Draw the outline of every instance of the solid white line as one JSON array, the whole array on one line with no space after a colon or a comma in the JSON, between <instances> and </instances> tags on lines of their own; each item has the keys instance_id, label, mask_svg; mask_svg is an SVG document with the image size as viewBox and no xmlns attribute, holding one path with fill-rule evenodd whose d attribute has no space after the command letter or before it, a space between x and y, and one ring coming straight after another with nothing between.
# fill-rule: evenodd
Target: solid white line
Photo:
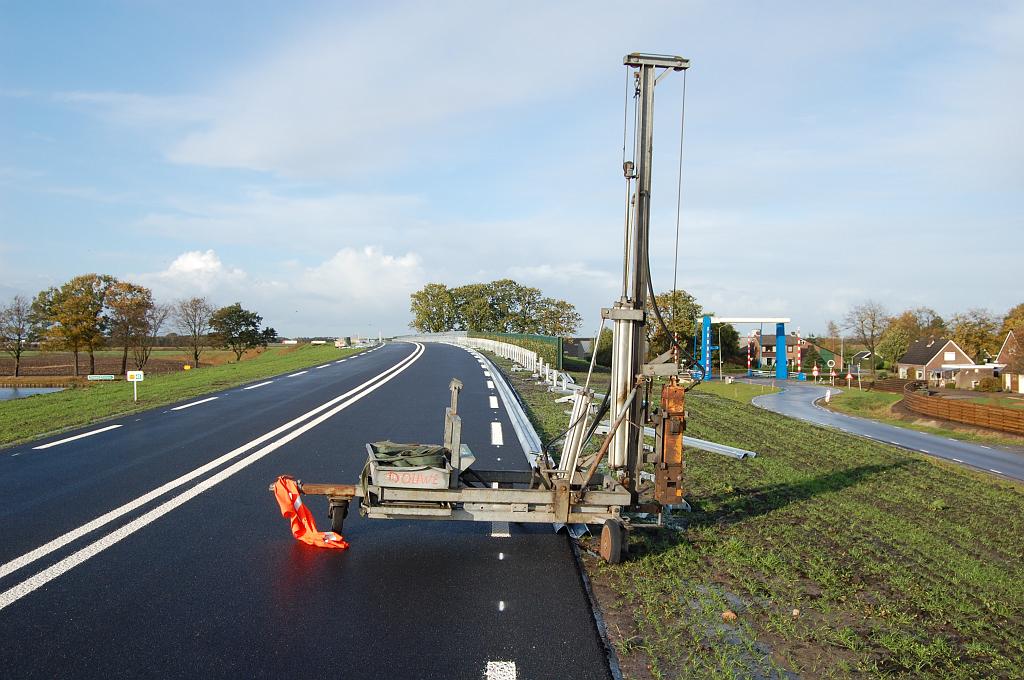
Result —
<instances>
[{"instance_id":1,"label":"solid white line","mask_svg":"<svg viewBox=\"0 0 1024 680\"><path fill-rule=\"evenodd\" d=\"M177 411L189 408L201 404L218 399L218 397L210 397L205 399L204 399L193 402L180 406L169 409L176 412Z\"/></svg>"},{"instance_id":2,"label":"solid white line","mask_svg":"<svg viewBox=\"0 0 1024 680\"><path fill-rule=\"evenodd\" d=\"M118 424L109 426L95 430L70 437L38 446L32 448L34 450L42 450L68 442L72 441L122 427L123 426Z\"/></svg>"},{"instance_id":3,"label":"solid white line","mask_svg":"<svg viewBox=\"0 0 1024 680\"><path fill-rule=\"evenodd\" d=\"M274 381L270 380L272 381L268 381L254 385L243 388L243 390L249 390L268 385L274 382Z\"/></svg>"},{"instance_id":4,"label":"solid white line","mask_svg":"<svg viewBox=\"0 0 1024 680\"><path fill-rule=\"evenodd\" d=\"M90 544L73 554L0 594L0 610L110 547L168 513L305 433L376 390L397 376L412 364L422 354L423 346L419 345L411 361L406 360L384 372L390 374L367 387L342 403L270 444L254 452L180 494L168 500L124 526Z\"/></svg>"},{"instance_id":5,"label":"solid white line","mask_svg":"<svg viewBox=\"0 0 1024 680\"><path fill-rule=\"evenodd\" d=\"M989 468L989 472L990 471L997 474L1003 475L1004 473L1000 471L995 469Z\"/></svg>"},{"instance_id":6,"label":"solid white line","mask_svg":"<svg viewBox=\"0 0 1024 680\"><path fill-rule=\"evenodd\" d=\"M496 521L492 522L491 537L504 538L510 537L509 521Z\"/></svg>"},{"instance_id":7,"label":"solid white line","mask_svg":"<svg viewBox=\"0 0 1024 680\"><path fill-rule=\"evenodd\" d=\"M499 422L491 422L491 442L493 446L499 446L503 444L503 437L501 423Z\"/></svg>"},{"instance_id":8,"label":"solid white line","mask_svg":"<svg viewBox=\"0 0 1024 680\"><path fill-rule=\"evenodd\" d=\"M517 670L514 662L502 661L488 661L485 670L485 676L486 680L517 680Z\"/></svg>"},{"instance_id":9,"label":"solid white line","mask_svg":"<svg viewBox=\"0 0 1024 680\"><path fill-rule=\"evenodd\" d=\"M498 401L497 397L492 395L493 396L489 396L489 404L491 409L498 409L499 407Z\"/></svg>"},{"instance_id":10,"label":"solid white line","mask_svg":"<svg viewBox=\"0 0 1024 680\"><path fill-rule=\"evenodd\" d=\"M321 369L329 367L330 364L325 364L323 365L315 367L318 369Z\"/></svg>"},{"instance_id":11,"label":"solid white line","mask_svg":"<svg viewBox=\"0 0 1024 680\"><path fill-rule=\"evenodd\" d=\"M299 372L288 375L287 377L294 377L302 375L309 372L307 371L309 370L304 370Z\"/></svg>"},{"instance_id":12,"label":"solid white line","mask_svg":"<svg viewBox=\"0 0 1024 680\"><path fill-rule=\"evenodd\" d=\"M492 390L496 388L492 380L487 380L487 388Z\"/></svg>"},{"instance_id":13,"label":"solid white line","mask_svg":"<svg viewBox=\"0 0 1024 680\"><path fill-rule=\"evenodd\" d=\"M420 344L411 354L401 361L349 391L340 395L245 444L109 512L76 529L65 533L36 549L0 566L0 578L35 561L59 549L83 536L144 505L170 491L216 468L289 429L355 394L375 381L414 362L425 351Z\"/></svg>"}]
</instances>

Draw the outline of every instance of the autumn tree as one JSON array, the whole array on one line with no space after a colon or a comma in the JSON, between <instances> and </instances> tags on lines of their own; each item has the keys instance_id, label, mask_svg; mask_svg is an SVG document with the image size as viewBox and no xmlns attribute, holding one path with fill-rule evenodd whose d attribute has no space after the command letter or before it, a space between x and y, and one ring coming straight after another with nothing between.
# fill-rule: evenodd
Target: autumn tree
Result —
<instances>
[{"instance_id":1,"label":"autumn tree","mask_svg":"<svg viewBox=\"0 0 1024 680\"><path fill-rule=\"evenodd\" d=\"M884 306L878 302L871 299L861 304L854 306L844 318L844 325L853 335L854 339L864 345L868 351L872 353L871 370L873 379L876 371L876 363L874 359L879 342L883 332L888 324L889 316Z\"/></svg>"},{"instance_id":2,"label":"autumn tree","mask_svg":"<svg viewBox=\"0 0 1024 680\"><path fill-rule=\"evenodd\" d=\"M193 358L193 364L197 369L199 366L200 354L207 343L210 330L210 319L216 309L206 297L193 297L179 300L172 306L171 315L174 324L186 339Z\"/></svg>"},{"instance_id":3,"label":"autumn tree","mask_svg":"<svg viewBox=\"0 0 1024 680\"><path fill-rule=\"evenodd\" d=\"M30 343L35 341L35 335L32 314L32 306L28 299L20 295L15 295L9 303L0 309L0 349L11 355L14 360L14 377L20 376L20 361L23 353Z\"/></svg>"},{"instance_id":4,"label":"autumn tree","mask_svg":"<svg viewBox=\"0 0 1024 680\"><path fill-rule=\"evenodd\" d=\"M148 335L149 315L154 305L151 291L147 288L124 281L114 281L108 287L106 294L106 303L109 315L110 338L113 344L122 347L121 374L125 374L127 369L129 349L138 342L140 337Z\"/></svg>"},{"instance_id":5,"label":"autumn tree","mask_svg":"<svg viewBox=\"0 0 1024 680\"><path fill-rule=\"evenodd\" d=\"M1010 330L1019 329L1024 329L1024 302L1010 309L1004 317L1002 322L1001 333L1003 338Z\"/></svg>"},{"instance_id":6,"label":"autumn tree","mask_svg":"<svg viewBox=\"0 0 1024 680\"><path fill-rule=\"evenodd\" d=\"M229 348L236 354L236 361L240 361L241 356L246 350L258 347L266 347L268 343L276 340L277 335L273 328L260 328L262 317L255 312L242 308L239 302L216 310L210 318L210 327L213 332L212 340L216 346Z\"/></svg>"},{"instance_id":7,"label":"autumn tree","mask_svg":"<svg viewBox=\"0 0 1024 680\"><path fill-rule=\"evenodd\" d=\"M983 362L987 356L994 356L998 351L1001 338L999 337L1000 320L985 308L972 308L965 312L954 315L950 321L952 339L970 356L977 362Z\"/></svg>"},{"instance_id":8,"label":"autumn tree","mask_svg":"<svg viewBox=\"0 0 1024 680\"><path fill-rule=\"evenodd\" d=\"M52 287L39 293L32 305L32 312L43 334L44 343L50 347L64 349L74 354L74 375L79 375L80 370L79 353L84 350L90 354L90 372L95 372L95 353L103 344L109 320L104 313L107 288L114 282L113 276L86 274L74 278L58 288Z\"/></svg>"}]
</instances>

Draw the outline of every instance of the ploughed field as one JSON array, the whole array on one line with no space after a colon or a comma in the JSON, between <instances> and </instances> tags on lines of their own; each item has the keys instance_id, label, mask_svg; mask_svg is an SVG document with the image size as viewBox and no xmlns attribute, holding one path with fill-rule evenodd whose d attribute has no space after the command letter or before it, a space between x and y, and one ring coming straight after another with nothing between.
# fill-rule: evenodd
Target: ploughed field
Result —
<instances>
[{"instance_id":1,"label":"ploughed field","mask_svg":"<svg viewBox=\"0 0 1024 680\"><path fill-rule=\"evenodd\" d=\"M74 376L74 355L69 352L28 352L21 357L21 376ZM145 373L168 373L182 371L184 365L193 363L190 355L187 351L179 349L163 349L154 351L145 366ZM95 355L96 364L94 373L119 375L121 370L122 353L116 350L102 350ZM200 357L201 366L218 365L234 360L234 355L231 351L217 350L204 350ZM0 356L0 376L14 376L14 360L7 354ZM89 356L85 351L79 354L79 374L83 376L90 373ZM127 370L135 370L135 365L129 353Z\"/></svg>"},{"instance_id":2,"label":"ploughed field","mask_svg":"<svg viewBox=\"0 0 1024 680\"><path fill-rule=\"evenodd\" d=\"M687 449L687 498L694 510L682 517L680 529L631 533L629 560L610 566L588 553L584 559L626 677L786 677L789 672L805 677L1024 678L1024 487L893 447L793 420L743 403L747 397L696 391L687 394L689 435L758 451L758 458L742 462ZM514 384L529 405L543 438L559 434L568 422L564 404L552 404L555 395L512 372ZM596 552L596 538L582 543Z\"/></svg>"}]
</instances>

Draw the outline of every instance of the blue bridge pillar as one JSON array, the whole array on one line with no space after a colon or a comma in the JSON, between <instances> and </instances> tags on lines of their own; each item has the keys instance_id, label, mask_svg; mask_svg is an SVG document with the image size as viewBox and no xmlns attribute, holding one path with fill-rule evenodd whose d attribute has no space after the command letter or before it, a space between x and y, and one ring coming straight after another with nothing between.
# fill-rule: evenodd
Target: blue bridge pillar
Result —
<instances>
[{"instance_id":1,"label":"blue bridge pillar","mask_svg":"<svg viewBox=\"0 0 1024 680\"><path fill-rule=\"evenodd\" d=\"M776 323L776 357L775 376L777 380L786 380L788 376L787 356L788 356L786 341L785 323Z\"/></svg>"}]
</instances>

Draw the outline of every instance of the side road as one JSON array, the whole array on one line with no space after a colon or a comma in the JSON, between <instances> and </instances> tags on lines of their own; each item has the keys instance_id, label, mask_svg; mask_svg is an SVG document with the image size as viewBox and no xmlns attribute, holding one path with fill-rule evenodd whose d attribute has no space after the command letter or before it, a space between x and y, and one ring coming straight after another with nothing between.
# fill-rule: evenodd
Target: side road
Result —
<instances>
[{"instance_id":1,"label":"side road","mask_svg":"<svg viewBox=\"0 0 1024 680\"><path fill-rule=\"evenodd\" d=\"M999 447L991 447L920 432L830 411L814 403L825 396L828 387L793 383L785 385L781 392L756 397L751 401L754 405L777 413L916 451L1017 480L1024 480L1024 450ZM841 391L831 388L834 394Z\"/></svg>"}]
</instances>

